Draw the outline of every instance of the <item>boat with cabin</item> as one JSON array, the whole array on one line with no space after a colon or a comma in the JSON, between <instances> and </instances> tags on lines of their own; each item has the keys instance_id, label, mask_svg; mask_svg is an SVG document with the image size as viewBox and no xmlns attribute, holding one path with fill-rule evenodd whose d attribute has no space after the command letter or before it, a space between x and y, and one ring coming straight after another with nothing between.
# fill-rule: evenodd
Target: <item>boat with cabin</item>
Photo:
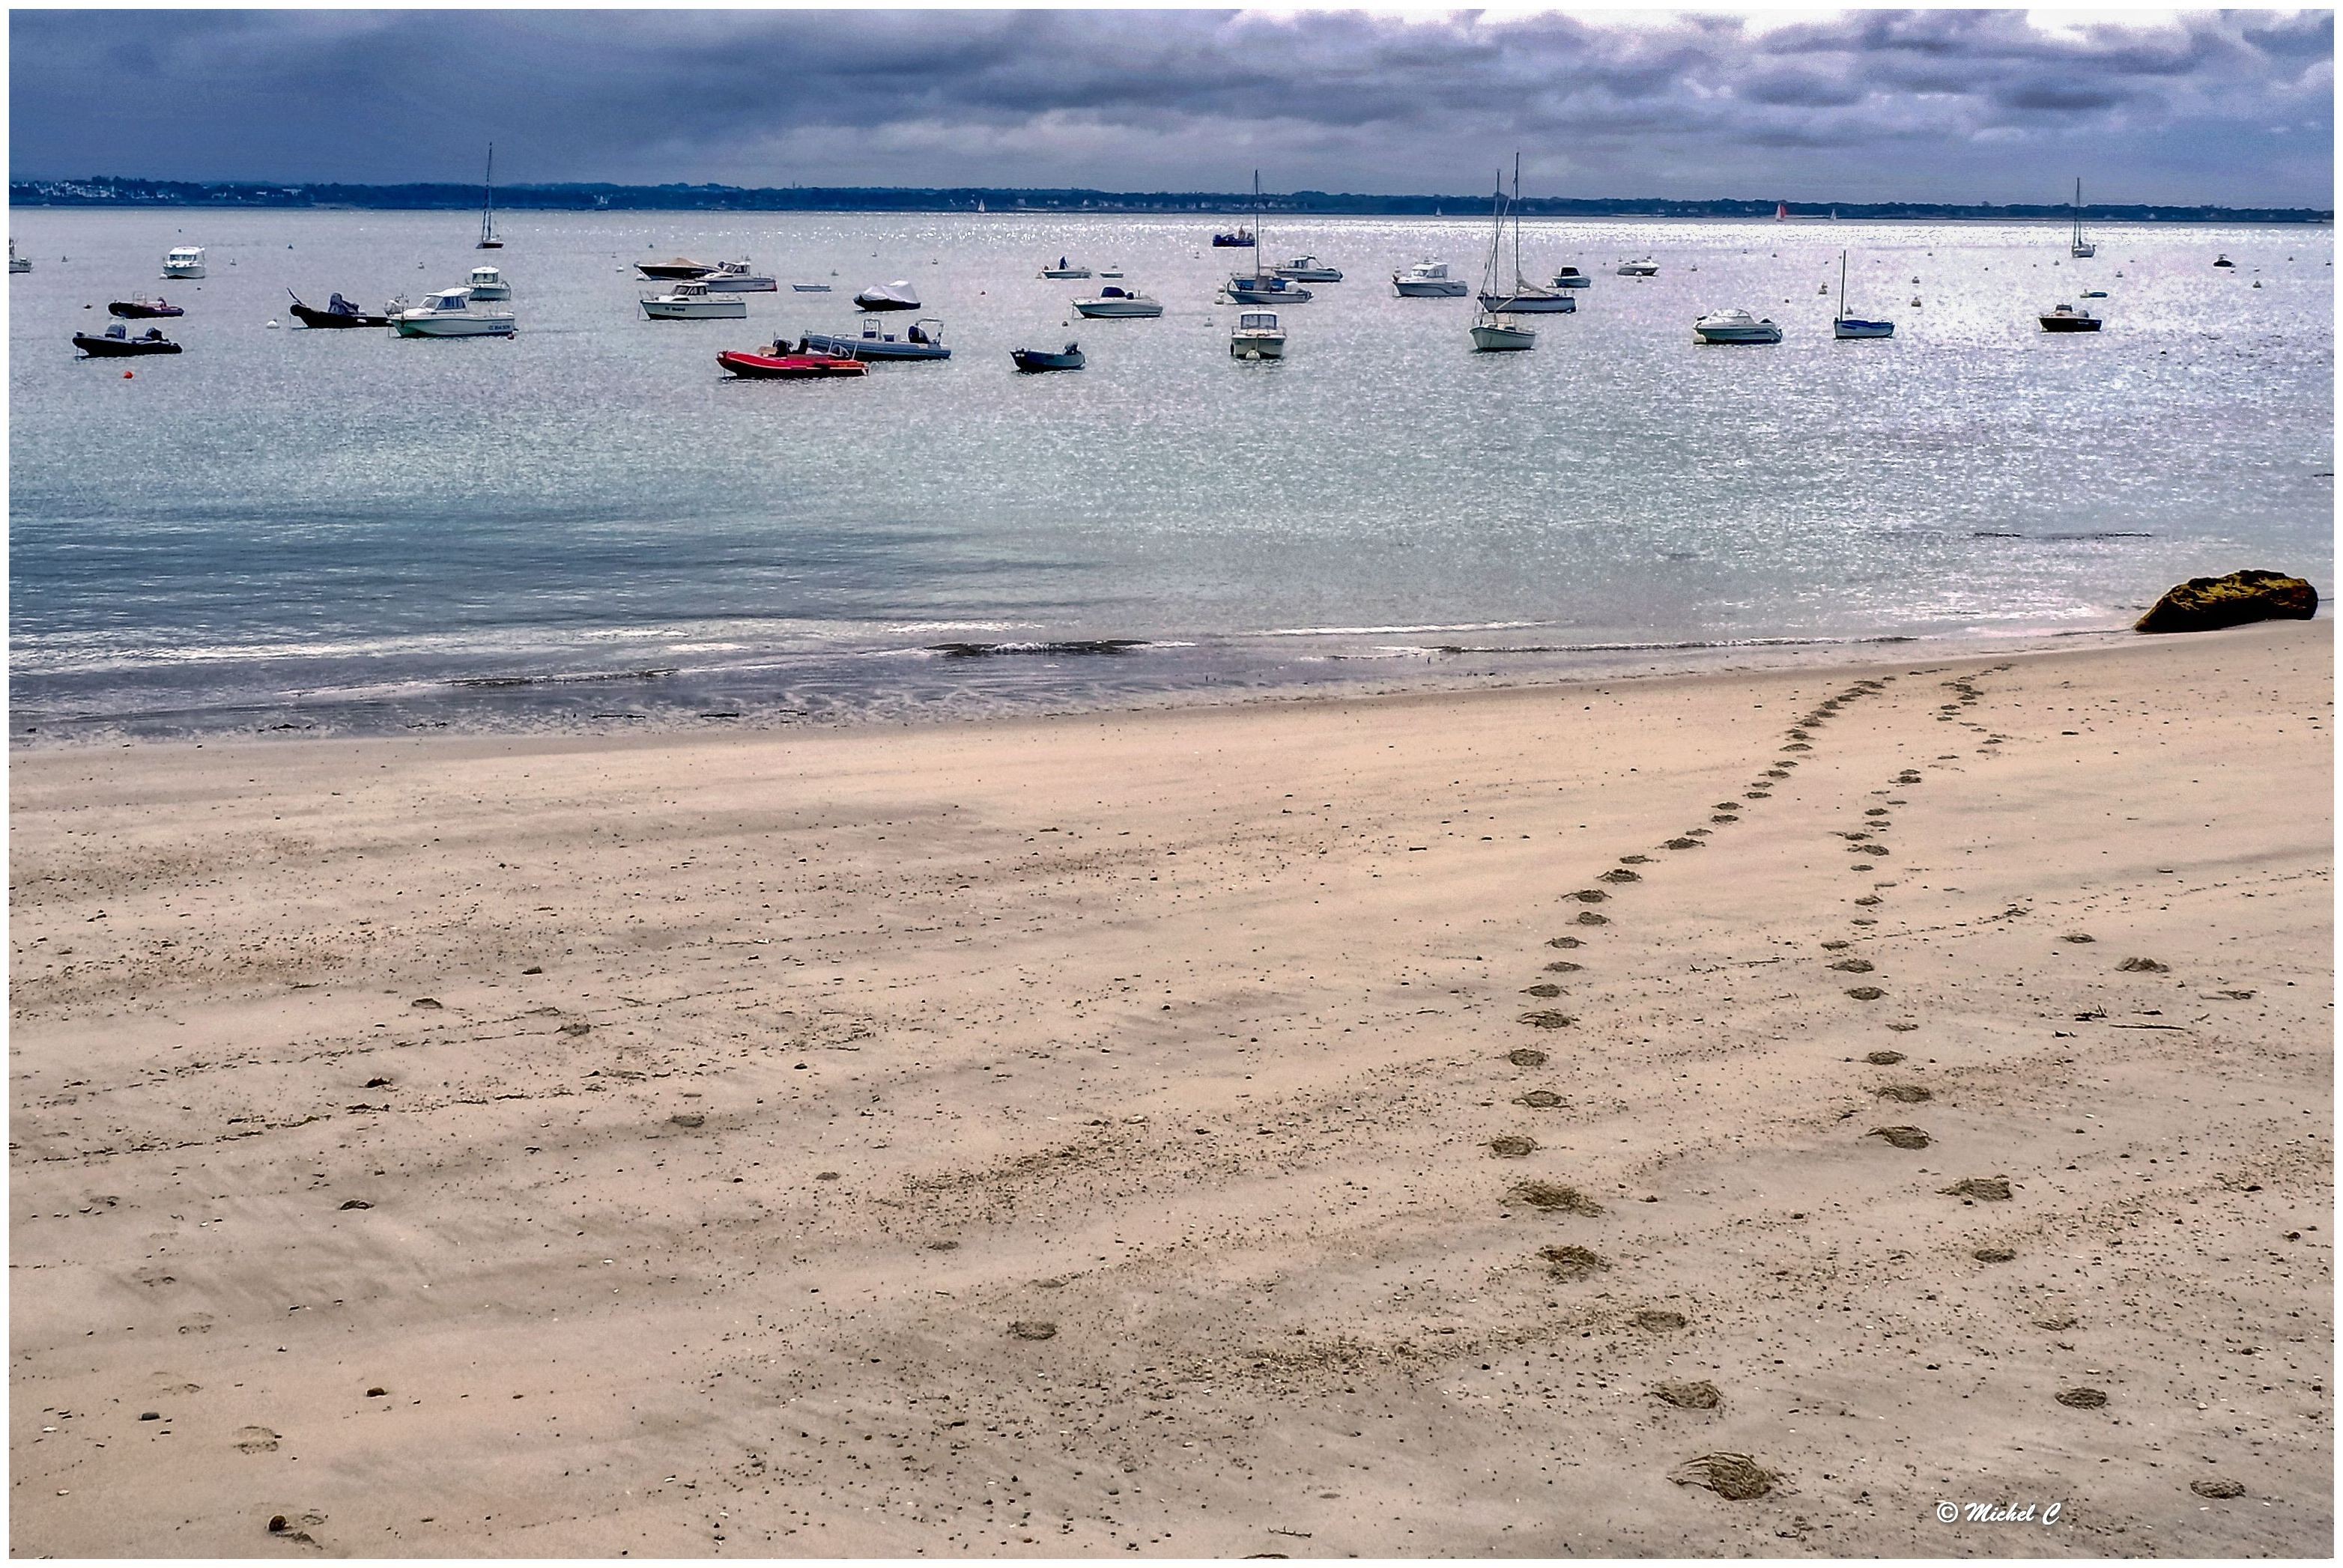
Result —
<instances>
[{"instance_id":1,"label":"boat with cabin","mask_svg":"<svg viewBox=\"0 0 2343 1568\"><path fill-rule=\"evenodd\" d=\"M1164 312L1161 302L1141 292L1127 289L1118 285L1106 285L1097 296L1073 301L1073 308L1083 317L1096 318L1159 318Z\"/></svg>"},{"instance_id":2,"label":"boat with cabin","mask_svg":"<svg viewBox=\"0 0 2343 1568\"><path fill-rule=\"evenodd\" d=\"M166 279L201 279L206 276L205 248L200 246L176 246L167 251L163 266L162 276Z\"/></svg>"},{"instance_id":3,"label":"boat with cabin","mask_svg":"<svg viewBox=\"0 0 2343 1568\"><path fill-rule=\"evenodd\" d=\"M697 279L714 293L778 292L778 283L774 277L751 272L748 257L738 261L723 261Z\"/></svg>"},{"instance_id":4,"label":"boat with cabin","mask_svg":"<svg viewBox=\"0 0 2343 1568\"><path fill-rule=\"evenodd\" d=\"M1215 232L1212 243L1214 247L1257 247L1257 237L1252 230L1241 226L1233 231Z\"/></svg>"},{"instance_id":5,"label":"boat with cabin","mask_svg":"<svg viewBox=\"0 0 2343 1568\"><path fill-rule=\"evenodd\" d=\"M1242 305L1302 304L1314 297L1312 290L1263 267L1262 261L1259 174L1254 170L1255 218L1252 232L1256 255L1254 272L1249 275L1233 275L1223 288L1231 301Z\"/></svg>"},{"instance_id":6,"label":"boat with cabin","mask_svg":"<svg viewBox=\"0 0 2343 1568\"><path fill-rule=\"evenodd\" d=\"M639 302L647 318L657 320L739 319L747 317L747 302L734 294L712 293L708 284L698 279L675 282L668 294L641 297Z\"/></svg>"},{"instance_id":7,"label":"boat with cabin","mask_svg":"<svg viewBox=\"0 0 2343 1568\"><path fill-rule=\"evenodd\" d=\"M1303 256L1290 260L1272 269L1275 276L1292 281L1327 283L1342 281L1343 275L1340 269L1324 263L1313 256Z\"/></svg>"},{"instance_id":8,"label":"boat with cabin","mask_svg":"<svg viewBox=\"0 0 2343 1568\"><path fill-rule=\"evenodd\" d=\"M1769 318L1755 317L1745 309L1729 307L1712 312L1696 321L1693 328L1696 341L1704 344L1729 345L1778 345L1783 339L1782 328Z\"/></svg>"},{"instance_id":9,"label":"boat with cabin","mask_svg":"<svg viewBox=\"0 0 2343 1568\"><path fill-rule=\"evenodd\" d=\"M1451 277L1445 262L1424 259L1391 275L1395 293L1399 297L1462 297L1470 291L1470 286L1463 279Z\"/></svg>"},{"instance_id":10,"label":"boat with cabin","mask_svg":"<svg viewBox=\"0 0 2343 1568\"><path fill-rule=\"evenodd\" d=\"M451 337L486 336L513 337L517 331L517 317L509 309L480 309L475 304L469 287L455 287L428 294L423 305L390 313L389 325L399 336L410 337Z\"/></svg>"},{"instance_id":11,"label":"boat with cabin","mask_svg":"<svg viewBox=\"0 0 2343 1568\"><path fill-rule=\"evenodd\" d=\"M2102 322L2086 308L2078 309L2074 306L2062 303L2050 311L2038 317L2040 327L2045 332L2062 333L2095 332L2101 329Z\"/></svg>"},{"instance_id":12,"label":"boat with cabin","mask_svg":"<svg viewBox=\"0 0 2343 1568\"><path fill-rule=\"evenodd\" d=\"M1592 277L1574 266L1564 266L1559 268L1552 279L1550 286L1559 289L1572 289L1591 287Z\"/></svg>"},{"instance_id":13,"label":"boat with cabin","mask_svg":"<svg viewBox=\"0 0 2343 1568\"><path fill-rule=\"evenodd\" d=\"M1270 310L1247 310L1241 313L1237 327L1231 333L1231 353L1233 357L1249 360L1279 359L1283 356L1288 337L1281 326L1276 312Z\"/></svg>"},{"instance_id":14,"label":"boat with cabin","mask_svg":"<svg viewBox=\"0 0 2343 1568\"><path fill-rule=\"evenodd\" d=\"M1648 257L1623 261L1616 269L1616 276L1639 277L1653 276L1659 273L1658 263Z\"/></svg>"},{"instance_id":15,"label":"boat with cabin","mask_svg":"<svg viewBox=\"0 0 2343 1568\"><path fill-rule=\"evenodd\" d=\"M479 266L469 270L467 285L474 299L485 301L509 300L512 296L510 286L498 268L493 266Z\"/></svg>"}]
</instances>

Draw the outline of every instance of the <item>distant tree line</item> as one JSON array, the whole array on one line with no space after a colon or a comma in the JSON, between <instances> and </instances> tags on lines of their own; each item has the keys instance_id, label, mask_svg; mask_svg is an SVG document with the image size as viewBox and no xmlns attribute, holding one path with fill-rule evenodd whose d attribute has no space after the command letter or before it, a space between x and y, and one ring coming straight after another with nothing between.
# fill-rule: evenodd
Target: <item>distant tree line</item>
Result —
<instances>
[{"instance_id":1,"label":"distant tree line","mask_svg":"<svg viewBox=\"0 0 2343 1568\"><path fill-rule=\"evenodd\" d=\"M1081 189L842 187L741 187L716 185L552 184L498 187L494 197L500 211L873 212L1020 211L1241 214L1252 206L1250 194L1203 192L1130 193ZM446 210L477 207L483 193L478 186L429 183L379 185L180 182L94 175L87 178L11 181L11 204L17 206L138 206ZM1521 203L1525 216L1764 218L1776 213L1773 199L1527 198ZM1485 196L1373 196L1305 190L1261 197L1263 209L1283 215L1366 216L1463 216L1491 199ZM2071 209L2060 204L1793 202L1787 205L1794 217L1862 219L2043 219L2065 217ZM2332 209L2240 207L2099 203L2083 209L2095 221L2331 223Z\"/></svg>"}]
</instances>

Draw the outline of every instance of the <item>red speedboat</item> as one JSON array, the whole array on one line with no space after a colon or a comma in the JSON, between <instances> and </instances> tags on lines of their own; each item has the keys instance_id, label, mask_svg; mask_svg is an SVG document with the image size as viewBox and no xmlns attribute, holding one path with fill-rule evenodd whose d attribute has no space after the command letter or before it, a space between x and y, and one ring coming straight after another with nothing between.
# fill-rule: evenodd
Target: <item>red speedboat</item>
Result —
<instances>
[{"instance_id":1,"label":"red speedboat","mask_svg":"<svg viewBox=\"0 0 2343 1568\"><path fill-rule=\"evenodd\" d=\"M828 355L783 351L779 344L757 351L722 350L716 356L720 367L735 377L745 378L819 378L835 377L860 377L867 374L867 366L859 359Z\"/></svg>"}]
</instances>

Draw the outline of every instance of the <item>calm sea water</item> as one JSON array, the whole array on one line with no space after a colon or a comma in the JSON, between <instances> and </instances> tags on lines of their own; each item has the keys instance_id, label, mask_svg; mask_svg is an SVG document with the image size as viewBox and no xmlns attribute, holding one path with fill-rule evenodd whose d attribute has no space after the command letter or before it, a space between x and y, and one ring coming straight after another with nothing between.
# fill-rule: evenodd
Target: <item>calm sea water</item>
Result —
<instances>
[{"instance_id":1,"label":"calm sea water","mask_svg":"<svg viewBox=\"0 0 2343 1568\"><path fill-rule=\"evenodd\" d=\"M10 278L12 728L17 739L195 732L745 723L1078 704L1332 681L1441 681L1727 658L1864 638L2042 636L2118 628L2173 580L2254 564L2331 580L2333 242L2327 228L2107 227L2096 261L2069 262L2059 226L1559 222L1526 226L1524 271L1578 265L1596 280L1528 355L1469 353L1470 302L1396 299L1388 274L1427 255L1477 277L1487 220L1324 220L1269 230L1276 256L1315 251L1349 275L1284 314L1292 342L1282 364L1232 362L1216 284L1250 254L1208 246L1216 217L517 216L505 223L518 338L437 342L297 328L284 307L339 290L365 306L458 283L478 259L466 214L20 211L11 226L35 271ZM881 366L858 384L733 384L717 371L716 349L851 326L858 287L908 278L956 349L950 362ZM644 321L633 261L747 256L784 283L739 322ZM116 297L160 291L187 305L177 358L85 363L66 341ZM1068 321L1083 285L1035 276L1060 254L1122 271L1167 307L1154 321ZM1784 324L1777 348L1696 347L1691 320L1735 304ZM1835 343L1830 324L1841 247L1850 252L1849 311L1895 319L1892 342ZM2097 336L2046 337L2033 317L2087 286L2106 289ZM1076 337L1091 357L1080 374L1018 377L1008 350ZM209 248L203 284L163 284L161 253L179 242ZM1649 254L1658 277L1615 277L1619 259Z\"/></svg>"}]
</instances>

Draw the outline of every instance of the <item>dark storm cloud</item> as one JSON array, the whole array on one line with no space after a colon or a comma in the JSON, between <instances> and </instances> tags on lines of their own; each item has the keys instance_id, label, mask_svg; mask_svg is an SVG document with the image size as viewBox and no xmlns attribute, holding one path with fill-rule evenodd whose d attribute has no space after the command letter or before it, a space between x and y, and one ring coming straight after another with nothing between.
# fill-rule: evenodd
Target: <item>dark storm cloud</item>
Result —
<instances>
[{"instance_id":1,"label":"dark storm cloud","mask_svg":"<svg viewBox=\"0 0 2343 1568\"><path fill-rule=\"evenodd\" d=\"M742 184L1081 185L1114 189L1240 188L1258 164L1272 186L1372 191L1477 191L1518 146L1534 189L1546 194L2045 200L2062 170L2087 170L2105 200L2331 204L2332 15L2237 12L2046 29L2018 12L1857 12L1794 22L1722 15L1646 16L1088 12L15 12L11 15L13 168L18 178L105 172L166 177L379 181L469 178L488 139L510 180L719 181Z\"/></svg>"}]
</instances>

